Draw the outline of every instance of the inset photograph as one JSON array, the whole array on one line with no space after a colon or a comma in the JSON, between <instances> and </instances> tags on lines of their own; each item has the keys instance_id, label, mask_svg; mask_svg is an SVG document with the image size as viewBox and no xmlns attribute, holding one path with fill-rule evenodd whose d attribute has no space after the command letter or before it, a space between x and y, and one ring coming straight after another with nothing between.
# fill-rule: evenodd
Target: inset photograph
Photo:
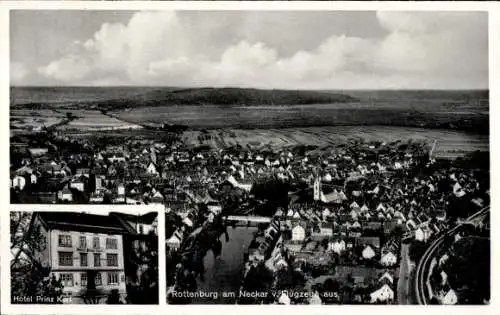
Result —
<instances>
[{"instance_id":1,"label":"inset photograph","mask_svg":"<svg viewBox=\"0 0 500 315\"><path fill-rule=\"evenodd\" d=\"M105 215L85 212L14 212L10 212L11 272L11 304L158 304L158 262L157 211L139 214L111 212Z\"/></svg>"}]
</instances>

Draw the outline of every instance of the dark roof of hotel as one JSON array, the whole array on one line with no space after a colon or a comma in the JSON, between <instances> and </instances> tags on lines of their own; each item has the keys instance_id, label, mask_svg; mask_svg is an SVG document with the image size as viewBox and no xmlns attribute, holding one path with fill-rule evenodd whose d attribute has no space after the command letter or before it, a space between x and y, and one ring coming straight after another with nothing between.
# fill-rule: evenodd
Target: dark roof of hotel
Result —
<instances>
[{"instance_id":1,"label":"dark roof of hotel","mask_svg":"<svg viewBox=\"0 0 500 315\"><path fill-rule=\"evenodd\" d=\"M45 226L49 229L57 229L69 231L80 231L111 234L125 234L128 232L115 217L106 215L99 215L83 213L67 212L38 212L37 215Z\"/></svg>"},{"instance_id":2,"label":"dark roof of hotel","mask_svg":"<svg viewBox=\"0 0 500 315\"><path fill-rule=\"evenodd\" d=\"M142 215L138 215L128 214L123 213L111 212L110 215L117 215L121 217L126 220L145 224L150 224L155 220L157 216L157 212L149 212Z\"/></svg>"}]
</instances>

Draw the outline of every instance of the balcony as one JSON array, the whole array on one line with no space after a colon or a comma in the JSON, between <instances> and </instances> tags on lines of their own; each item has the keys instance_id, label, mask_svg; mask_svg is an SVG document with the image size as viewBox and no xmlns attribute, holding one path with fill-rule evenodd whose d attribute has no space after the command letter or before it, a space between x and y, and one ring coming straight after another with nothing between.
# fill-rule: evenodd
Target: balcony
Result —
<instances>
[{"instance_id":1,"label":"balcony","mask_svg":"<svg viewBox=\"0 0 500 315\"><path fill-rule=\"evenodd\" d=\"M102 252L103 250L103 248L101 247L90 247L85 250L88 252Z\"/></svg>"}]
</instances>

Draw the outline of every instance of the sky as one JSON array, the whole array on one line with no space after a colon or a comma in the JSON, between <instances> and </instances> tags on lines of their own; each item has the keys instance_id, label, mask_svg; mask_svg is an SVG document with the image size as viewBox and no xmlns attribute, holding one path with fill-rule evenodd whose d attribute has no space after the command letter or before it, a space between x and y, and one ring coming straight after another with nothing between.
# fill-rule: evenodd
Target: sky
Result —
<instances>
[{"instance_id":1,"label":"sky","mask_svg":"<svg viewBox=\"0 0 500 315\"><path fill-rule=\"evenodd\" d=\"M486 12L361 11L113 11L27 10L23 11L11 11L10 22L10 72L11 84L17 86L184 86L188 87L211 86L299 89L488 89L488 17Z\"/></svg>"}]
</instances>

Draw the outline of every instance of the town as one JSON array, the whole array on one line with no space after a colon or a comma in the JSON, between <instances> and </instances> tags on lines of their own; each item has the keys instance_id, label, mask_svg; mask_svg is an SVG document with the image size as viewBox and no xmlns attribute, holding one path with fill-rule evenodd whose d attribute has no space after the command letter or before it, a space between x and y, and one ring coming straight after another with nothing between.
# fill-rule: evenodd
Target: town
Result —
<instances>
[{"instance_id":1,"label":"town","mask_svg":"<svg viewBox=\"0 0 500 315\"><path fill-rule=\"evenodd\" d=\"M229 243L228 228L251 230L251 239L242 258L240 288L231 288L236 292L281 292L280 296L268 294L240 295L238 303L316 304L321 303L391 303L408 304L417 303L412 288L412 275L421 255L420 251L462 219L489 205L489 174L487 152L478 152L457 160L436 159L433 154L438 142L408 141L381 142L356 139L324 147L300 145L280 148L231 146L216 150L207 145L188 145L182 141L181 132L155 131L153 137L70 137L54 132L37 133L35 137L24 135L13 137L11 157L11 200L15 203L35 203L155 204L163 205L166 217L167 279L169 292L196 291L205 274L204 259L210 249L217 258L224 249L220 238L224 233ZM170 303L192 303L191 299L171 293ZM452 287L441 296L456 296ZM457 303L456 297L450 302L443 298L438 303Z\"/></svg>"},{"instance_id":2,"label":"town","mask_svg":"<svg viewBox=\"0 0 500 315\"><path fill-rule=\"evenodd\" d=\"M412 304L410 279L413 266L418 263L419 255L418 250L442 235L460 218L464 218L489 205L489 174L482 164L484 157L480 154L465 162L435 160L432 155L435 144L427 144L416 141L411 143L393 143L352 141L332 148L315 148L306 152L307 148L290 148L272 152L246 149L192 156L189 177L184 186L189 198L166 203L167 220L167 283L171 293L188 290L196 291L199 285L197 278L204 282L204 258L210 249L216 257L221 255L222 244L218 237L226 233L226 242L230 242L227 228L254 228L253 238L244 256L243 279L239 292L262 292L251 297L245 293L237 303L319 304L326 303L361 304L378 303ZM176 299L173 293L170 303L193 303L185 299ZM438 303L455 304L458 299L450 300L443 298ZM454 296L453 288L449 287L443 296ZM272 291L282 292L280 296L265 293Z\"/></svg>"}]
</instances>

